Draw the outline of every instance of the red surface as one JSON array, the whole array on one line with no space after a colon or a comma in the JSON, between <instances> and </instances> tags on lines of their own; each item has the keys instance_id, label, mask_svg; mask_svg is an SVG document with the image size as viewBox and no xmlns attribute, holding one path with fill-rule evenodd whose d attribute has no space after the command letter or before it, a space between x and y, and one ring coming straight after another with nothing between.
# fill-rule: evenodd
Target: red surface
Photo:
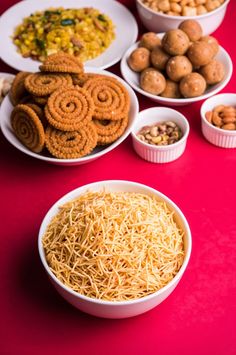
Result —
<instances>
[{"instance_id":1,"label":"red surface","mask_svg":"<svg viewBox=\"0 0 236 355\"><path fill-rule=\"evenodd\" d=\"M236 220L235 213L236 189L235 178L236 150L217 148L206 141L201 134L199 109L200 103L178 109L189 119L191 130L186 150L183 156L174 162L162 165L151 164L142 160L133 151L130 137L113 151L92 163L75 167L62 167L51 165L35 160L20 153L7 142L1 134L0 145L1 229L0 278L1 282L0 303L1 328L0 333L0 354L134 354L229 355L236 354L235 326L236 320L236 278L235 274L236 264ZM106 179L122 179L140 182L155 188L167 195L180 207L188 220L192 231L193 249L189 266L183 278L172 295L160 305L146 314L125 320L109 320L99 319L82 313L68 304L61 298L50 284L40 263L37 250L37 236L41 221L49 208L58 198L73 189L85 184ZM234 44L236 1L231 0L225 19L215 36L230 54L233 60L236 60L236 48ZM138 95L141 109L155 106L153 102ZM236 79L234 75L223 92L234 92ZM126 5L136 14L134 1L122 0ZM0 71L16 72L0 61ZM15 3L14 0L6 0L1 6L3 10ZM119 64L109 69L119 75ZM140 34L144 31L140 24Z\"/></svg>"}]
</instances>

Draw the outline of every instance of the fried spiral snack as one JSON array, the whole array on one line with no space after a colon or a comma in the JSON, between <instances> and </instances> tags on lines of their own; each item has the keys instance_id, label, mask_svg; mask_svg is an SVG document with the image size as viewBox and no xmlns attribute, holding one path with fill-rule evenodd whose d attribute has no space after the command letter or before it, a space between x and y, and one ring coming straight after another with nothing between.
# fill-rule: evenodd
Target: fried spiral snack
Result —
<instances>
[{"instance_id":1,"label":"fried spiral snack","mask_svg":"<svg viewBox=\"0 0 236 355\"><path fill-rule=\"evenodd\" d=\"M32 151L36 153L41 152L44 147L45 141L45 135L43 125L40 119L36 113L32 108L28 106L23 104L18 104L13 110L11 114L11 124L14 132L20 141L28 148Z\"/></svg>"},{"instance_id":2,"label":"fried spiral snack","mask_svg":"<svg viewBox=\"0 0 236 355\"><path fill-rule=\"evenodd\" d=\"M45 108L45 113L49 123L55 128L64 131L76 131L82 126L88 123L92 120L92 116L94 112L94 104L92 99L88 92L78 86L74 86L67 88L62 88L57 90L49 96L48 102Z\"/></svg>"},{"instance_id":3,"label":"fried spiral snack","mask_svg":"<svg viewBox=\"0 0 236 355\"><path fill-rule=\"evenodd\" d=\"M82 87L84 87L83 86L87 80L97 78L105 77L104 75L95 73L91 73L87 72L89 73L72 74L72 80L74 85L78 85Z\"/></svg>"},{"instance_id":4,"label":"fried spiral snack","mask_svg":"<svg viewBox=\"0 0 236 355\"><path fill-rule=\"evenodd\" d=\"M112 120L114 121L108 120L98 120L94 119L93 122L95 126L98 136L98 140L97 144L100 145L104 145L112 143L115 141L122 135L126 128L128 124L128 115L126 115L123 119L119 120Z\"/></svg>"},{"instance_id":5,"label":"fried spiral snack","mask_svg":"<svg viewBox=\"0 0 236 355\"><path fill-rule=\"evenodd\" d=\"M76 57L66 53L60 52L51 55L47 57L43 64L39 66L39 69L44 72L51 72L70 73L82 73L83 71L83 63Z\"/></svg>"},{"instance_id":6,"label":"fried spiral snack","mask_svg":"<svg viewBox=\"0 0 236 355\"><path fill-rule=\"evenodd\" d=\"M15 106L27 95L27 92L24 84L25 78L31 73L25 72L20 72L16 74L16 75L11 86L9 93L10 100L14 107Z\"/></svg>"},{"instance_id":7,"label":"fried spiral snack","mask_svg":"<svg viewBox=\"0 0 236 355\"><path fill-rule=\"evenodd\" d=\"M128 114L130 107L130 100L129 95L125 87L115 78L106 76L107 77L100 77L94 78L87 80L83 86L84 89L88 91L91 95L95 106L95 110L93 116L96 119L120 120L126 115Z\"/></svg>"},{"instance_id":8,"label":"fried spiral snack","mask_svg":"<svg viewBox=\"0 0 236 355\"><path fill-rule=\"evenodd\" d=\"M40 96L42 97L38 96L33 96L33 99L35 103L41 106L45 106L46 105L48 100L48 96Z\"/></svg>"},{"instance_id":9,"label":"fried spiral snack","mask_svg":"<svg viewBox=\"0 0 236 355\"><path fill-rule=\"evenodd\" d=\"M43 125L44 128L46 128L48 124L48 123L45 116L44 111L43 109L34 103L27 103L26 106L30 107L37 115L38 116L40 120Z\"/></svg>"},{"instance_id":10,"label":"fried spiral snack","mask_svg":"<svg viewBox=\"0 0 236 355\"><path fill-rule=\"evenodd\" d=\"M25 80L25 87L30 94L41 97L44 97L51 94L52 93L57 89L61 87L65 87L73 85L72 84L72 79L70 75L69 74L41 73L35 73L28 75Z\"/></svg>"},{"instance_id":11,"label":"fried spiral snack","mask_svg":"<svg viewBox=\"0 0 236 355\"><path fill-rule=\"evenodd\" d=\"M49 125L46 130L46 146L48 150L54 157L64 159L68 159L79 158L84 156L92 152L92 150L96 147L97 143L97 133L94 124L91 122L86 125L87 126L82 126L79 130L75 131L68 132L61 131L56 129Z\"/></svg>"}]
</instances>

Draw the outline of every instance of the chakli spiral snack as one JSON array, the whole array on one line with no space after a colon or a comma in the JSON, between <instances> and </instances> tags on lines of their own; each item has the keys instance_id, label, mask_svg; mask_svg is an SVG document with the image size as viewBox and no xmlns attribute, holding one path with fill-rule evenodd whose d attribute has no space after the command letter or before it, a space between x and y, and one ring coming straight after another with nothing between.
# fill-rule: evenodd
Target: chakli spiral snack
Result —
<instances>
[{"instance_id":1,"label":"chakli spiral snack","mask_svg":"<svg viewBox=\"0 0 236 355\"><path fill-rule=\"evenodd\" d=\"M128 115L126 115L123 119L119 120L100 120L94 119L93 122L95 126L98 136L98 140L97 144L100 145L104 145L112 143L118 139L124 132L128 124Z\"/></svg>"},{"instance_id":2,"label":"chakli spiral snack","mask_svg":"<svg viewBox=\"0 0 236 355\"><path fill-rule=\"evenodd\" d=\"M46 146L50 153L57 158L66 159L80 158L92 152L92 150L96 147L97 143L97 133L94 124L91 122L75 131L66 132L54 128L50 126L47 127L46 132Z\"/></svg>"},{"instance_id":3,"label":"chakli spiral snack","mask_svg":"<svg viewBox=\"0 0 236 355\"><path fill-rule=\"evenodd\" d=\"M41 152L44 147L45 141L45 135L43 125L40 119L36 113L32 108L28 106L23 104L18 104L13 110L11 114L11 124L14 131L19 140L28 148L32 151L37 153Z\"/></svg>"},{"instance_id":4,"label":"chakli spiral snack","mask_svg":"<svg viewBox=\"0 0 236 355\"><path fill-rule=\"evenodd\" d=\"M82 73L83 71L83 63L76 57L67 53L59 52L60 53L53 54L47 57L43 63L43 64L39 66L39 69L44 72L51 72L72 73Z\"/></svg>"},{"instance_id":5,"label":"chakli spiral snack","mask_svg":"<svg viewBox=\"0 0 236 355\"><path fill-rule=\"evenodd\" d=\"M38 96L33 96L33 101L38 104L42 106L45 106L47 103L49 96L40 96L42 97Z\"/></svg>"},{"instance_id":6,"label":"chakli spiral snack","mask_svg":"<svg viewBox=\"0 0 236 355\"><path fill-rule=\"evenodd\" d=\"M112 77L105 76L103 77L98 77L87 80L83 86L83 88L89 92L92 97L95 106L95 110L93 116L95 119L99 119L104 120L104 119L117 120L121 119L128 114L130 107L130 100L129 95L125 87L116 79Z\"/></svg>"},{"instance_id":7,"label":"chakli spiral snack","mask_svg":"<svg viewBox=\"0 0 236 355\"><path fill-rule=\"evenodd\" d=\"M21 72L17 73L14 79L10 90L9 93L10 100L14 107L15 106L27 95L27 93L24 83L25 79L30 73L26 72Z\"/></svg>"},{"instance_id":8,"label":"chakli spiral snack","mask_svg":"<svg viewBox=\"0 0 236 355\"><path fill-rule=\"evenodd\" d=\"M71 87L63 88L56 90L49 98L45 110L46 117L49 123L54 127L60 130L65 131L75 131L84 125L88 124L92 120L92 116L94 112L94 104L92 99L90 95L87 91L82 88L78 86L73 86Z\"/></svg>"},{"instance_id":9,"label":"chakli spiral snack","mask_svg":"<svg viewBox=\"0 0 236 355\"><path fill-rule=\"evenodd\" d=\"M40 120L43 125L44 128L46 128L48 124L48 123L45 116L44 111L42 108L37 105L33 103L27 103L26 106L30 107L37 115L38 116Z\"/></svg>"},{"instance_id":10,"label":"chakli spiral snack","mask_svg":"<svg viewBox=\"0 0 236 355\"><path fill-rule=\"evenodd\" d=\"M68 54L59 53L48 57L40 67L41 72L31 73L20 72L15 81L15 90L13 96L17 105L16 109L12 111L12 126L17 137L27 148L35 152L41 152L44 146L52 156L62 159L76 159L91 153L95 147L112 143L122 135L128 124L128 115L130 107L129 95L125 87L115 78L102 74L88 72L84 73L82 63L76 58Z\"/></svg>"},{"instance_id":11,"label":"chakli spiral snack","mask_svg":"<svg viewBox=\"0 0 236 355\"><path fill-rule=\"evenodd\" d=\"M72 74L72 80L74 85L78 85L82 87L85 83L86 81L90 79L97 78L105 77L105 75L94 73L90 73L86 72L88 73L74 74Z\"/></svg>"},{"instance_id":12,"label":"chakli spiral snack","mask_svg":"<svg viewBox=\"0 0 236 355\"><path fill-rule=\"evenodd\" d=\"M61 87L64 87L72 85L72 79L70 75L68 74L43 73L42 73L34 73L27 76L24 83L27 90L30 94L41 97L44 97L51 94L52 93L57 89Z\"/></svg>"}]
</instances>

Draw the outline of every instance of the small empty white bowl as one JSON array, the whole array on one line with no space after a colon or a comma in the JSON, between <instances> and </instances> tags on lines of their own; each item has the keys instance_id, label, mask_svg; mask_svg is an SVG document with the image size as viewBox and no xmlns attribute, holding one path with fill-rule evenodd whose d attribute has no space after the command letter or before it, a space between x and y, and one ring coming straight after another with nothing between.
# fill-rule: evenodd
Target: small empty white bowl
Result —
<instances>
[{"instance_id":1,"label":"small empty white bowl","mask_svg":"<svg viewBox=\"0 0 236 355\"><path fill-rule=\"evenodd\" d=\"M185 149L190 128L187 120L184 115L175 110L169 108L161 107L155 107L144 110L140 112L131 133L133 142L133 146L137 154L142 158L150 162L155 163L167 163L173 161L177 159L183 154ZM164 146L152 145L144 142L140 140L137 136L142 127L147 126L151 126L157 123L165 122L163 121L172 121L176 123L180 128L182 132L182 136L180 140L175 143L168 145Z\"/></svg>"},{"instance_id":2,"label":"small empty white bowl","mask_svg":"<svg viewBox=\"0 0 236 355\"><path fill-rule=\"evenodd\" d=\"M236 94L228 93L216 95L210 98L203 103L201 107L201 122L202 132L205 138L211 143L219 147L226 148L236 148L236 130L224 130L215 126L207 121L205 116L206 112L211 111L217 106L222 104L223 105L236 107Z\"/></svg>"},{"instance_id":3,"label":"small empty white bowl","mask_svg":"<svg viewBox=\"0 0 236 355\"><path fill-rule=\"evenodd\" d=\"M201 26L203 30L203 34L206 35L213 33L220 25L223 21L229 0L227 0L221 5L213 11L201 15L193 16L174 16L165 14L155 11L143 4L141 0L136 0L136 4L139 16L141 20L144 25L149 31L156 32L161 32L176 28L178 27L181 22L187 19L193 19L198 21Z\"/></svg>"},{"instance_id":4,"label":"small empty white bowl","mask_svg":"<svg viewBox=\"0 0 236 355\"><path fill-rule=\"evenodd\" d=\"M129 48L124 55L121 61L120 65L122 76L131 87L141 94L149 98L153 101L165 106L183 106L207 99L209 97L216 94L222 90L228 83L232 75L233 67L231 59L229 55L224 48L220 46L219 50L215 58L221 62L224 66L225 70L225 75L223 79L220 83L210 86L207 88L204 94L197 97L187 98L170 98L164 97L157 95L152 94L145 91L141 88L139 83L140 73L134 72L129 66L127 61L130 55L138 46L139 42L137 42ZM164 33L157 33L158 37L161 38L164 36Z\"/></svg>"}]
</instances>

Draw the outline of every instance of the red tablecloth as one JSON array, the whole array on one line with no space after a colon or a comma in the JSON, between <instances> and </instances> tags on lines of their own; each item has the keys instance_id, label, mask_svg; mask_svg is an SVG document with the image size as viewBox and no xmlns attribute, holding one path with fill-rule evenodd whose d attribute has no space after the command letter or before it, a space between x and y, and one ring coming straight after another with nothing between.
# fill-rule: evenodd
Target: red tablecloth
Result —
<instances>
[{"instance_id":1,"label":"red tablecloth","mask_svg":"<svg viewBox=\"0 0 236 355\"><path fill-rule=\"evenodd\" d=\"M130 137L113 151L89 164L72 167L61 167L44 163L26 156L11 146L1 134L0 138L1 235L0 248L0 308L1 327L0 334L0 354L138 354L227 355L236 354L236 336L235 332L236 314L235 300L236 296L236 207L236 150L217 148L206 141L201 133L199 109L201 102L178 109L189 119L191 130L186 150L183 156L174 162L162 165L148 163L137 156L133 150ZM60 297L49 282L40 262L37 249L37 236L40 224L49 207L60 197L71 190L84 184L107 179L122 179L144 183L166 194L181 208L188 220L192 231L193 249L189 266L183 278L172 295L160 305L147 313L137 317L121 320L111 320L99 319L82 313L71 306ZM232 60L236 60L235 34L236 30L236 1L231 0L224 21L214 35L224 48L231 54ZM156 106L153 102L138 95L141 110L145 108ZM234 92L236 79L234 75L223 92ZM137 17L135 2L131 0L122 1ZM0 5L2 12L17 1L7 0ZM0 61L0 71L16 72ZM108 70L120 74L118 64ZM137 18L141 34L145 30Z\"/></svg>"}]
</instances>

